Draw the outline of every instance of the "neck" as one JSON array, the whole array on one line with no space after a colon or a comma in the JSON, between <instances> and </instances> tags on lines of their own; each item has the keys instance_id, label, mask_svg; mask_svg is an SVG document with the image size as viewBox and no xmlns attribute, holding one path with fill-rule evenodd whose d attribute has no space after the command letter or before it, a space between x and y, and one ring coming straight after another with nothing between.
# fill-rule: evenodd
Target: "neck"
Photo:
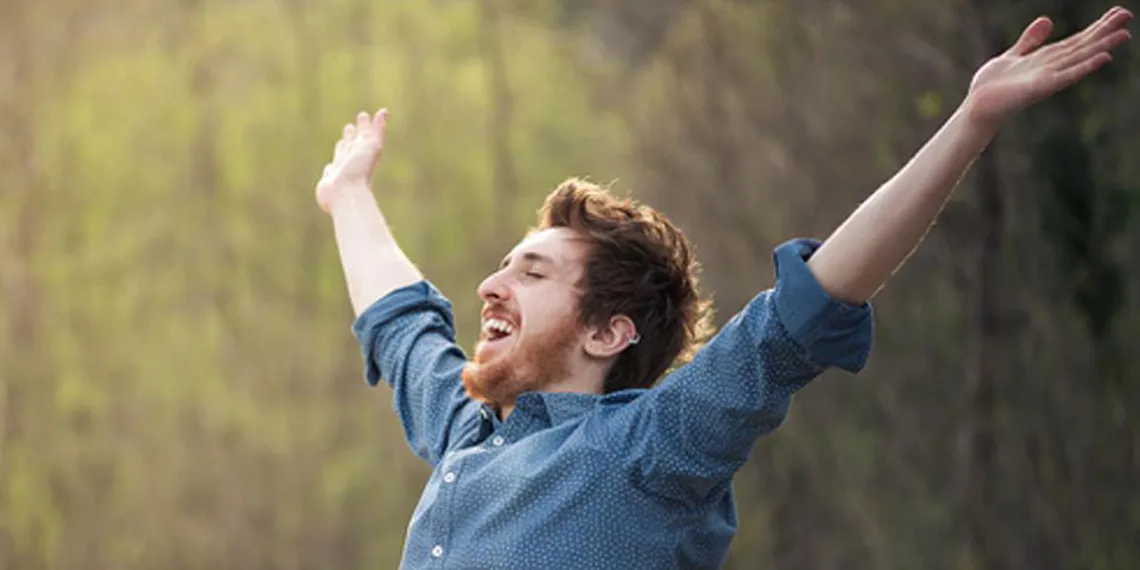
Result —
<instances>
[{"instance_id":1,"label":"neck","mask_svg":"<svg viewBox=\"0 0 1140 570\"><path fill-rule=\"evenodd\" d=\"M607 368L597 368L587 365L576 374L572 374L564 379L547 384L534 391L550 393L575 393L601 395L604 390L604 381ZM501 421L506 421L515 408L515 398L508 400L493 406Z\"/></svg>"},{"instance_id":2,"label":"neck","mask_svg":"<svg viewBox=\"0 0 1140 570\"><path fill-rule=\"evenodd\" d=\"M508 404L503 404L495 406L495 410L501 422L502 420L504 423L513 411L515 406L513 401Z\"/></svg>"}]
</instances>

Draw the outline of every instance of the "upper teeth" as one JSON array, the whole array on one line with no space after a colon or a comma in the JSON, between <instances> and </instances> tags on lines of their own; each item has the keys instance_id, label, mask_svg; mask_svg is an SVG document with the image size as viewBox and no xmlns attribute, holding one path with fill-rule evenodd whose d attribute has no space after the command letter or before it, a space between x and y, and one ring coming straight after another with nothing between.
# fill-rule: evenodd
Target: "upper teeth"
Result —
<instances>
[{"instance_id":1,"label":"upper teeth","mask_svg":"<svg viewBox=\"0 0 1140 570\"><path fill-rule=\"evenodd\" d=\"M483 332L488 333L493 331L508 335L513 333L513 329L512 325L505 321L500 319L493 318L491 319L487 319L483 324Z\"/></svg>"}]
</instances>

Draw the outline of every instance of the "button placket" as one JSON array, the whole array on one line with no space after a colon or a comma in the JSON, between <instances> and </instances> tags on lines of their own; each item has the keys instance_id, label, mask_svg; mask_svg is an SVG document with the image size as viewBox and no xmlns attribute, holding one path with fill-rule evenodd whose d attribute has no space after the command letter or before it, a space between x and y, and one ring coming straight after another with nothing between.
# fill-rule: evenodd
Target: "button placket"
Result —
<instances>
[{"instance_id":1,"label":"button placket","mask_svg":"<svg viewBox=\"0 0 1140 570\"><path fill-rule=\"evenodd\" d=\"M443 474L439 478L438 500L435 506L433 531L434 539L429 553L432 559L442 559L445 553L444 544L451 540L451 527L455 505L455 494L457 490L455 483L458 479L458 475L462 470L465 458L450 453L439 467Z\"/></svg>"}]
</instances>

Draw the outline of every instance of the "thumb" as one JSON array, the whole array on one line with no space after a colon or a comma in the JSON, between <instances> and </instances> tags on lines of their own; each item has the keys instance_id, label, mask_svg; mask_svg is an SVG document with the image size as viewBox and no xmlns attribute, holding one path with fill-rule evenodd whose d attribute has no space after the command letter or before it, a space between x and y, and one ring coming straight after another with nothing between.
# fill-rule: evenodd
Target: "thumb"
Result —
<instances>
[{"instance_id":1,"label":"thumb","mask_svg":"<svg viewBox=\"0 0 1140 570\"><path fill-rule=\"evenodd\" d=\"M1042 45L1052 32L1054 27L1053 22L1048 18L1043 16L1036 19L1026 27L1017 41L1006 53L1016 55L1025 55Z\"/></svg>"},{"instance_id":2,"label":"thumb","mask_svg":"<svg viewBox=\"0 0 1140 570\"><path fill-rule=\"evenodd\" d=\"M381 108L375 115L373 119L373 124L382 138L386 128L387 119L388 115L388 110L385 108Z\"/></svg>"}]
</instances>

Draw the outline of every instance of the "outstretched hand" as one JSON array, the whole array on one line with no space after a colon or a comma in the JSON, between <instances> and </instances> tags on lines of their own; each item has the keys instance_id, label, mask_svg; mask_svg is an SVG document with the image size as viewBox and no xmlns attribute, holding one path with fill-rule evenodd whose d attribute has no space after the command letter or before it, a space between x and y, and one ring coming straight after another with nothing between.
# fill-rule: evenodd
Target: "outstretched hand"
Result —
<instances>
[{"instance_id":1,"label":"outstretched hand","mask_svg":"<svg viewBox=\"0 0 1140 570\"><path fill-rule=\"evenodd\" d=\"M1085 29L1061 41L1041 47L1053 30L1053 21L1043 16L1030 23L1016 43L1004 53L983 65L974 76L967 98L972 117L986 124L998 125L1030 105L1074 84L1113 59L1109 52L1129 39L1131 34L1123 26L1134 17L1127 9L1114 7Z\"/></svg>"},{"instance_id":2,"label":"outstretched hand","mask_svg":"<svg viewBox=\"0 0 1140 570\"><path fill-rule=\"evenodd\" d=\"M342 138L336 143L333 160L325 166L322 175L316 187L316 199L321 209L327 213L330 211L330 202L338 196L344 188L356 185L367 185L381 154L386 131L387 109L382 109L372 116L364 112L358 113L355 124L347 124L343 129Z\"/></svg>"}]
</instances>

